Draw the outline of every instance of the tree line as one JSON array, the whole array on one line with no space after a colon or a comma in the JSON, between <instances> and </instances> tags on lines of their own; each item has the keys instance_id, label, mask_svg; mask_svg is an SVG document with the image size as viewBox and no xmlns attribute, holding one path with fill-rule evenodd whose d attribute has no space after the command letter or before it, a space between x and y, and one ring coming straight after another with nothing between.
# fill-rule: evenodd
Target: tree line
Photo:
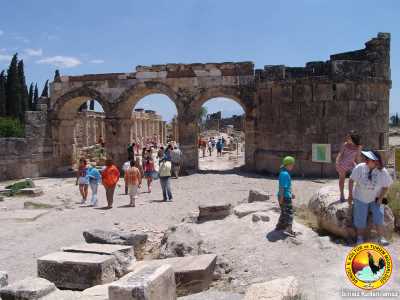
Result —
<instances>
[{"instance_id":1,"label":"tree line","mask_svg":"<svg viewBox=\"0 0 400 300\"><path fill-rule=\"evenodd\" d=\"M394 114L390 117L390 124L393 126L398 127L400 124L400 119L398 113Z\"/></svg>"},{"instance_id":2,"label":"tree line","mask_svg":"<svg viewBox=\"0 0 400 300\"><path fill-rule=\"evenodd\" d=\"M19 120L24 123L25 111L30 111L35 110L39 97L39 93L37 83L31 83L28 90L24 69L24 61L18 59L18 54L14 54L7 70L2 70L0 73L0 117L6 117ZM41 97L48 97L48 80L47 80L41 94Z\"/></svg>"}]
</instances>

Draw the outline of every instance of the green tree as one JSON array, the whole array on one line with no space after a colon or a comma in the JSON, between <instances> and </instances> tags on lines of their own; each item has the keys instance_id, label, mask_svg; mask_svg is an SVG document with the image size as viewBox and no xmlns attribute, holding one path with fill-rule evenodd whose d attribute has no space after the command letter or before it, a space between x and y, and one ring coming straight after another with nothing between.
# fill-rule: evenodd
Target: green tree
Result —
<instances>
[{"instance_id":1,"label":"green tree","mask_svg":"<svg viewBox=\"0 0 400 300\"><path fill-rule=\"evenodd\" d=\"M19 115L20 120L24 120L25 111L29 110L30 109L29 98L28 89L26 84L26 80L24 72L24 63L21 59L18 63L18 75L20 92L21 102L21 106L20 117Z\"/></svg>"},{"instance_id":2,"label":"green tree","mask_svg":"<svg viewBox=\"0 0 400 300\"><path fill-rule=\"evenodd\" d=\"M42 97L48 97L49 93L48 92L48 87L49 81L48 79L45 83L45 85L42 91L41 96Z\"/></svg>"},{"instance_id":3,"label":"green tree","mask_svg":"<svg viewBox=\"0 0 400 300\"><path fill-rule=\"evenodd\" d=\"M6 78L5 73L3 70L0 74L0 117L2 117L6 116Z\"/></svg>"},{"instance_id":4,"label":"green tree","mask_svg":"<svg viewBox=\"0 0 400 300\"><path fill-rule=\"evenodd\" d=\"M31 111L35 110L33 104L34 91L34 87L33 83L31 83L29 89L28 95L29 101L29 105Z\"/></svg>"},{"instance_id":5,"label":"green tree","mask_svg":"<svg viewBox=\"0 0 400 300\"><path fill-rule=\"evenodd\" d=\"M61 80L61 76L59 70L57 70L59 69L55 70L54 81L56 82L60 82Z\"/></svg>"},{"instance_id":6,"label":"green tree","mask_svg":"<svg viewBox=\"0 0 400 300\"><path fill-rule=\"evenodd\" d=\"M16 118L20 118L22 111L22 102L21 89L19 77L18 66L18 58L16 53L12 59L9 67L7 71L6 95L7 99L6 104L6 110L8 116Z\"/></svg>"},{"instance_id":7,"label":"green tree","mask_svg":"<svg viewBox=\"0 0 400 300\"><path fill-rule=\"evenodd\" d=\"M39 93L37 83L35 85L33 96L33 105L35 111L36 109L36 108L38 101L39 97Z\"/></svg>"}]
</instances>

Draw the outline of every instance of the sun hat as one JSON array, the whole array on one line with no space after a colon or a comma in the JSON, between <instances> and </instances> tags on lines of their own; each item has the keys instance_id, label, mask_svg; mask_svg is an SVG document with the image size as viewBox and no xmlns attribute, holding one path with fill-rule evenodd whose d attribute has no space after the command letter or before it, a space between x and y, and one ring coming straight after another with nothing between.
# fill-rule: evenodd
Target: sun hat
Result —
<instances>
[{"instance_id":1,"label":"sun hat","mask_svg":"<svg viewBox=\"0 0 400 300\"><path fill-rule=\"evenodd\" d=\"M373 151L361 151L362 155L366 157L368 159L375 161L379 161L379 158L375 155Z\"/></svg>"},{"instance_id":2,"label":"sun hat","mask_svg":"<svg viewBox=\"0 0 400 300\"><path fill-rule=\"evenodd\" d=\"M282 161L282 166L284 166L284 167L288 165L291 165L295 163L295 158L291 156L286 156Z\"/></svg>"}]
</instances>

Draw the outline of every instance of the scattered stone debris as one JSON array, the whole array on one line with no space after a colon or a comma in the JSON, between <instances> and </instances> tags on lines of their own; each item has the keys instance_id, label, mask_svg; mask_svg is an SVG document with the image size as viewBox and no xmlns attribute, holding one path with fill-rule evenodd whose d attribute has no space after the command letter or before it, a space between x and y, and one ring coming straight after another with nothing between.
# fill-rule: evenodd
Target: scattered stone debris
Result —
<instances>
[{"instance_id":1,"label":"scattered stone debris","mask_svg":"<svg viewBox=\"0 0 400 300\"><path fill-rule=\"evenodd\" d=\"M181 257L191 255L198 255L206 253L205 249L203 249L203 240L201 236L194 228L195 227L190 224L183 223L178 225L170 227L164 235L161 243L160 254L160 258Z\"/></svg>"},{"instance_id":2,"label":"scattered stone debris","mask_svg":"<svg viewBox=\"0 0 400 300\"><path fill-rule=\"evenodd\" d=\"M270 194L270 193L260 190L250 190L249 193L248 201L249 203L256 202L264 202L270 200L271 195Z\"/></svg>"},{"instance_id":3,"label":"scattered stone debris","mask_svg":"<svg viewBox=\"0 0 400 300\"><path fill-rule=\"evenodd\" d=\"M265 212L257 212L252 215L252 221L255 222L263 221L264 222L269 222L270 220L270 219L269 215Z\"/></svg>"},{"instance_id":4,"label":"scattered stone debris","mask_svg":"<svg viewBox=\"0 0 400 300\"><path fill-rule=\"evenodd\" d=\"M265 299L272 300L293 299L297 296L299 292L299 288L297 279L293 276L289 276L289 277L277 279L263 283L259 283L251 285L248 289L245 295L244 300L256 300Z\"/></svg>"},{"instance_id":5,"label":"scattered stone debris","mask_svg":"<svg viewBox=\"0 0 400 300\"><path fill-rule=\"evenodd\" d=\"M172 300L176 300L176 286L174 272L170 265L163 265L161 266L146 267L137 272L130 273L118 281L113 283L109 287L109 300L151 300L155 299Z\"/></svg>"},{"instance_id":6,"label":"scattered stone debris","mask_svg":"<svg viewBox=\"0 0 400 300\"><path fill-rule=\"evenodd\" d=\"M8 276L7 272L1 271L0 272L0 288L4 287L8 285Z\"/></svg>"},{"instance_id":7,"label":"scattered stone debris","mask_svg":"<svg viewBox=\"0 0 400 300\"><path fill-rule=\"evenodd\" d=\"M117 231L107 231L97 229L93 230L83 231L83 235L87 243L113 244L124 245L130 245L134 246L136 251L136 247L141 247L147 241L148 235L142 232L131 232L129 233Z\"/></svg>"},{"instance_id":8,"label":"scattered stone debris","mask_svg":"<svg viewBox=\"0 0 400 300\"><path fill-rule=\"evenodd\" d=\"M199 206L199 211L198 222L202 222L206 221L223 219L231 214L232 210L232 207L230 203L226 203L228 204L223 204L203 205Z\"/></svg>"}]
</instances>

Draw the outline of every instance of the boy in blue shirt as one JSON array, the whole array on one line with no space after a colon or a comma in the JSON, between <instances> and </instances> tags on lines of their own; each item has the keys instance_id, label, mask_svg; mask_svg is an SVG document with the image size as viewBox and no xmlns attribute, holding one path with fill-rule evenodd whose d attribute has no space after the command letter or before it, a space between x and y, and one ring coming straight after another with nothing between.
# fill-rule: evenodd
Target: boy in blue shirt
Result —
<instances>
[{"instance_id":1,"label":"boy in blue shirt","mask_svg":"<svg viewBox=\"0 0 400 300\"><path fill-rule=\"evenodd\" d=\"M296 197L292 192L290 171L292 171L294 167L295 163L294 157L288 156L283 159L281 168L279 176L279 185L278 198L281 211L278 223L276 226L276 230L283 230L286 235L294 237L296 235L292 228L293 218L294 213L293 209L292 200Z\"/></svg>"}]
</instances>

